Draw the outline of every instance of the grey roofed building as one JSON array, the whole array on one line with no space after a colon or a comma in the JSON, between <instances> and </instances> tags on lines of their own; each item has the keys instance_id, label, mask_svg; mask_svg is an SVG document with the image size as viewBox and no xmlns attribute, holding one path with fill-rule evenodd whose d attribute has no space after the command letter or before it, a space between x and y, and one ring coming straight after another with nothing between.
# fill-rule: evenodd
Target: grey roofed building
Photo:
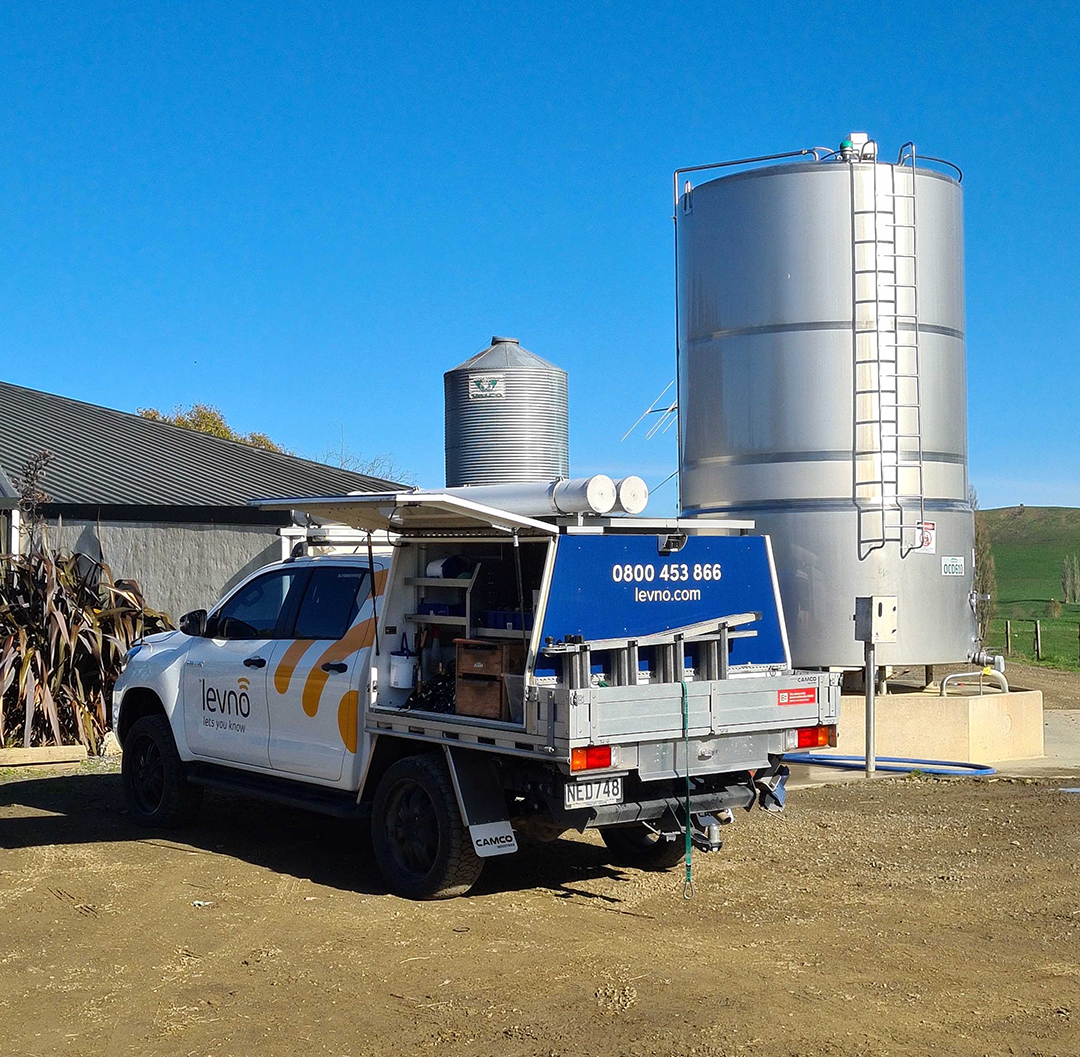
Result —
<instances>
[{"instance_id":1,"label":"grey roofed building","mask_svg":"<svg viewBox=\"0 0 1080 1057\"><path fill-rule=\"evenodd\" d=\"M34 455L46 449L54 454L41 485L51 500L42 509L50 526L51 544L105 558L116 576L137 579L151 607L165 610L175 617L189 609L207 606L240 577L282 554L279 530L292 523L288 513L258 510L247 504L254 499L386 491L398 487L396 483L290 455L265 450L85 402L0 382L0 510L8 516L0 550L13 550L17 494L10 481Z\"/></svg>"}]
</instances>

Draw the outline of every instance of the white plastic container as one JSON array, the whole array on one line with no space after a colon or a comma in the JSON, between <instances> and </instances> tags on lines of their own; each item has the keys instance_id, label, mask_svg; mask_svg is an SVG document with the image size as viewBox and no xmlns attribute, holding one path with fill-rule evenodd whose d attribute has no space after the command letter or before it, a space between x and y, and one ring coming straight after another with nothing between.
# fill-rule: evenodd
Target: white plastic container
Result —
<instances>
[{"instance_id":1,"label":"white plastic container","mask_svg":"<svg viewBox=\"0 0 1080 1057\"><path fill-rule=\"evenodd\" d=\"M403 633L400 650L391 652L390 657L390 684L392 688L401 689L414 689L415 683L416 667L415 663L416 655L409 650L407 635Z\"/></svg>"}]
</instances>

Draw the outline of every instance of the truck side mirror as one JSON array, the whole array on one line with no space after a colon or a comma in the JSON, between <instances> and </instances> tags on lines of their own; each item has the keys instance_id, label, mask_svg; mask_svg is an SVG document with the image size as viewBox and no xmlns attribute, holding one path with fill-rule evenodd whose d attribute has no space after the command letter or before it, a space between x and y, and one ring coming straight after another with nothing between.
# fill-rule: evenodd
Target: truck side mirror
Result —
<instances>
[{"instance_id":1,"label":"truck side mirror","mask_svg":"<svg viewBox=\"0 0 1080 1057\"><path fill-rule=\"evenodd\" d=\"M184 634L195 637L204 637L207 629L207 610L199 609L183 615L179 621L179 628Z\"/></svg>"}]
</instances>

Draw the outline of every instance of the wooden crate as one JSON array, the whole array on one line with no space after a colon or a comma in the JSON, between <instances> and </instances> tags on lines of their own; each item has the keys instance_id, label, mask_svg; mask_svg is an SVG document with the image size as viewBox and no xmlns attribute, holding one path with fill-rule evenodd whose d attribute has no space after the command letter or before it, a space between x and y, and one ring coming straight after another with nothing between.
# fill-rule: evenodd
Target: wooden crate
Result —
<instances>
[{"instance_id":1,"label":"wooden crate","mask_svg":"<svg viewBox=\"0 0 1080 1057\"><path fill-rule=\"evenodd\" d=\"M525 656L523 644L518 642L495 642L488 640L455 639L456 655L456 674L461 675L470 675L500 677L506 674L522 674L524 670Z\"/></svg>"},{"instance_id":2,"label":"wooden crate","mask_svg":"<svg viewBox=\"0 0 1080 1057\"><path fill-rule=\"evenodd\" d=\"M509 720L509 708L502 678L487 676L463 674L456 675L455 696L455 710L457 714L505 721Z\"/></svg>"}]
</instances>

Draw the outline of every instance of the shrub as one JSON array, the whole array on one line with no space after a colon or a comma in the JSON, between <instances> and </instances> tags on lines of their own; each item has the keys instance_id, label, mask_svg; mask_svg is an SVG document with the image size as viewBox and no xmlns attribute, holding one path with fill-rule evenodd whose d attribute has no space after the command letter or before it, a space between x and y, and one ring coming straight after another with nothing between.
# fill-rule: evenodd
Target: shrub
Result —
<instances>
[{"instance_id":1,"label":"shrub","mask_svg":"<svg viewBox=\"0 0 1080 1057\"><path fill-rule=\"evenodd\" d=\"M170 629L169 618L147 608L134 581L114 581L109 567L84 555L59 553L37 546L26 555L0 557L0 746L21 741L23 746L80 742L93 752L108 725L110 696L129 647L144 634Z\"/></svg>"},{"instance_id":2,"label":"shrub","mask_svg":"<svg viewBox=\"0 0 1080 1057\"><path fill-rule=\"evenodd\" d=\"M1061 602L1055 599L1049 601L1047 608L1047 614L1052 619L1057 619L1061 617L1063 609Z\"/></svg>"}]
</instances>

